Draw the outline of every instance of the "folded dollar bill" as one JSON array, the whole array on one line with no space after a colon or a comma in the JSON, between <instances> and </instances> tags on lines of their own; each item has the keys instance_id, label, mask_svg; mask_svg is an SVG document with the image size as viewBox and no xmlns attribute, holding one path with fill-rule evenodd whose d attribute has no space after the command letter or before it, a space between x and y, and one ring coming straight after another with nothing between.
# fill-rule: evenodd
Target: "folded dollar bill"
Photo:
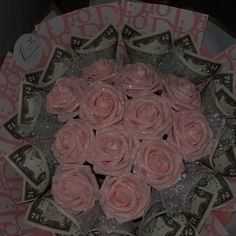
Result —
<instances>
[{"instance_id":1,"label":"folded dollar bill","mask_svg":"<svg viewBox=\"0 0 236 236\"><path fill-rule=\"evenodd\" d=\"M166 74L171 73L176 75L180 77L185 77L191 80L194 84L198 84L204 82L210 77L215 74L220 70L222 65L220 63L198 55L198 50L197 52L196 46L190 34L185 35L177 39L173 39L171 32L169 31L164 32L156 34L146 34L139 32L128 25L124 25L122 32L122 35L129 59L131 63L140 62L153 65L157 69Z\"/></svg>"},{"instance_id":2,"label":"folded dollar bill","mask_svg":"<svg viewBox=\"0 0 236 236\"><path fill-rule=\"evenodd\" d=\"M57 46L56 45L52 51L46 66L40 78L39 82L41 85L48 86L52 84L56 81L56 79L64 75L68 68L66 61L68 61L72 59L72 54L64 48Z\"/></svg>"},{"instance_id":3,"label":"folded dollar bill","mask_svg":"<svg viewBox=\"0 0 236 236\"><path fill-rule=\"evenodd\" d=\"M20 125L18 125L18 115L17 113L15 114L5 121L3 123L1 126L1 128L4 128L7 132L9 134L13 137L17 139L21 139L28 138L33 136L33 126L30 125L25 128Z\"/></svg>"},{"instance_id":4,"label":"folded dollar bill","mask_svg":"<svg viewBox=\"0 0 236 236\"><path fill-rule=\"evenodd\" d=\"M49 231L56 234L63 235L68 235L79 236L81 235L81 231L79 227L73 222L73 220L66 216L65 216L60 207L55 205L54 202L51 197L43 197L33 202L33 203L29 208L25 218L27 223L42 229L45 230Z\"/></svg>"},{"instance_id":5,"label":"folded dollar bill","mask_svg":"<svg viewBox=\"0 0 236 236\"><path fill-rule=\"evenodd\" d=\"M131 63L135 63L140 62L153 65L156 69L158 67L160 63L164 60L167 54L169 54L172 49L172 36L170 31L168 31L158 34L154 33L150 34L142 34L138 32L130 27L126 25L125 25L123 29L122 34L124 41L125 46L128 54L129 59Z\"/></svg>"},{"instance_id":6,"label":"folded dollar bill","mask_svg":"<svg viewBox=\"0 0 236 236\"><path fill-rule=\"evenodd\" d=\"M40 92L39 88L33 85L23 82L21 85L18 113L17 117L17 121L18 125L30 125L35 124L40 114L43 104L43 97L41 93Z\"/></svg>"},{"instance_id":7,"label":"folded dollar bill","mask_svg":"<svg viewBox=\"0 0 236 236\"><path fill-rule=\"evenodd\" d=\"M191 35L192 34L187 34L177 39L175 39L173 44L176 50L181 53L188 52L198 54L197 48Z\"/></svg>"},{"instance_id":8,"label":"folded dollar bill","mask_svg":"<svg viewBox=\"0 0 236 236\"><path fill-rule=\"evenodd\" d=\"M76 54L83 59L86 60L88 59L95 60L99 58L113 58L115 59L118 41L119 35L119 33L115 27L111 24L112 25L109 25L92 38L89 38L91 39L75 36L77 37L73 36L71 38L71 47L75 54Z\"/></svg>"}]
</instances>

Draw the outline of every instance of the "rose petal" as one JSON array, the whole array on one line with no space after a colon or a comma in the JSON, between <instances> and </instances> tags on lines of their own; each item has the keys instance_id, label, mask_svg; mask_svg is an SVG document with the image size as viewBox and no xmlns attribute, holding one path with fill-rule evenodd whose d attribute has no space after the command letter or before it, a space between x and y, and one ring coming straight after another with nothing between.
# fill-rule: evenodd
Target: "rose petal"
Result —
<instances>
[{"instance_id":1,"label":"rose petal","mask_svg":"<svg viewBox=\"0 0 236 236\"><path fill-rule=\"evenodd\" d=\"M90 161L93 165L95 173L106 175L113 176L118 176L122 174L131 170L139 143L139 141L132 137L129 137L127 133L122 125L117 125L102 130L102 132L98 132L95 137L91 146L89 163Z\"/></svg>"},{"instance_id":2,"label":"rose petal","mask_svg":"<svg viewBox=\"0 0 236 236\"><path fill-rule=\"evenodd\" d=\"M58 114L62 115L66 113L66 114L75 112L79 107L82 94L82 90L80 89L79 84L76 80L63 77L59 79L58 79L55 85L51 91L47 94L46 105L47 110L49 113Z\"/></svg>"},{"instance_id":3,"label":"rose petal","mask_svg":"<svg viewBox=\"0 0 236 236\"><path fill-rule=\"evenodd\" d=\"M158 190L161 190L172 186L179 181L182 172L184 167L181 154L171 145L167 141L161 140L146 140L148 141L143 141L137 153L138 153L135 163L133 172L141 176L141 178L145 180L149 185Z\"/></svg>"},{"instance_id":4,"label":"rose petal","mask_svg":"<svg viewBox=\"0 0 236 236\"><path fill-rule=\"evenodd\" d=\"M81 102L80 111L80 117L85 120L89 121L93 127L97 129L110 126L122 120L124 113L125 97L123 93L115 89L111 86L99 82L92 85L85 93L83 98Z\"/></svg>"},{"instance_id":5,"label":"rose petal","mask_svg":"<svg viewBox=\"0 0 236 236\"><path fill-rule=\"evenodd\" d=\"M149 65L147 65L143 63L138 63L134 64L129 64L124 67L124 69L120 75L119 81L118 79L117 81L118 85L128 96L133 97L140 97L156 92L156 91L161 89L161 81L163 78L159 75L157 73L154 69L154 68Z\"/></svg>"},{"instance_id":6,"label":"rose petal","mask_svg":"<svg viewBox=\"0 0 236 236\"><path fill-rule=\"evenodd\" d=\"M190 109L192 110L199 109L201 105L201 101L200 94L198 88L187 79L177 77L173 75L168 75L168 77L164 80L163 81L163 89L165 94L169 99L171 101L172 105L175 109L179 111L180 110Z\"/></svg>"},{"instance_id":7,"label":"rose petal","mask_svg":"<svg viewBox=\"0 0 236 236\"><path fill-rule=\"evenodd\" d=\"M115 60L111 59L107 59L101 58L103 59L99 59L83 69L82 76L86 81L91 82L102 81L108 84L112 84L118 77L118 74L120 70L120 64L118 64Z\"/></svg>"},{"instance_id":8,"label":"rose petal","mask_svg":"<svg viewBox=\"0 0 236 236\"><path fill-rule=\"evenodd\" d=\"M115 218L121 223L139 218L139 217L143 216L144 213L149 204L150 196L150 188L137 176L130 174L111 178L107 177L104 182L100 191L100 203L106 215L111 218Z\"/></svg>"},{"instance_id":9,"label":"rose petal","mask_svg":"<svg viewBox=\"0 0 236 236\"><path fill-rule=\"evenodd\" d=\"M52 193L55 201L62 206L67 209L79 213L83 211L86 211L90 209L95 205L95 201L98 200L98 185L96 181L95 177L92 173L90 167L82 165L67 165L64 167L59 167L56 172L53 178L52 183Z\"/></svg>"},{"instance_id":10,"label":"rose petal","mask_svg":"<svg viewBox=\"0 0 236 236\"><path fill-rule=\"evenodd\" d=\"M191 161L196 160L209 154L211 151L213 139L213 133L210 127L208 122L204 116L200 111L195 111L185 110L187 111L178 112L175 119L174 124L169 136L169 141L178 148L179 152L183 154L185 159Z\"/></svg>"},{"instance_id":11,"label":"rose petal","mask_svg":"<svg viewBox=\"0 0 236 236\"><path fill-rule=\"evenodd\" d=\"M160 98L155 95L151 95L142 98L138 98L134 99L128 101L124 118L125 127L129 130L130 134L140 138L146 138L148 139L156 137L161 136L169 130L172 124L173 120L173 113L169 105L164 98Z\"/></svg>"},{"instance_id":12,"label":"rose petal","mask_svg":"<svg viewBox=\"0 0 236 236\"><path fill-rule=\"evenodd\" d=\"M82 164L86 161L88 153L89 148L91 144L93 137L93 131L92 129L87 122L84 121L79 119L72 119L65 124L56 134L54 143L52 147L52 150L55 156L60 163L75 163Z\"/></svg>"}]
</instances>

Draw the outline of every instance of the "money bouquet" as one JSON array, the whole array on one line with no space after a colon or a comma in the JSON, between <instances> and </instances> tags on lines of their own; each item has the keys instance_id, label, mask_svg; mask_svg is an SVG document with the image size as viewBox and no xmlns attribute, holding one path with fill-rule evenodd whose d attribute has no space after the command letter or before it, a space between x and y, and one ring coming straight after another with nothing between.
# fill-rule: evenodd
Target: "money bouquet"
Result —
<instances>
[{"instance_id":1,"label":"money bouquet","mask_svg":"<svg viewBox=\"0 0 236 236\"><path fill-rule=\"evenodd\" d=\"M223 67L219 60L213 60L199 55L197 47L192 36L188 34L175 38L170 30L148 33L136 29L125 22L120 29L112 24L105 25L92 39L79 34L70 36L69 50L65 45L59 46L52 42L51 54L46 57L48 62L44 69L25 72L25 81L21 82L19 110L1 126L15 138L24 142L5 158L24 179L23 184L22 202L30 203L25 218L27 223L58 235L139 235L143 236L160 235L206 235L204 224L211 213L234 201L235 193L233 188L235 173L235 123L234 72L220 72ZM53 36L59 45L60 40ZM125 7L124 2L119 7Z\"/></svg>"}]
</instances>

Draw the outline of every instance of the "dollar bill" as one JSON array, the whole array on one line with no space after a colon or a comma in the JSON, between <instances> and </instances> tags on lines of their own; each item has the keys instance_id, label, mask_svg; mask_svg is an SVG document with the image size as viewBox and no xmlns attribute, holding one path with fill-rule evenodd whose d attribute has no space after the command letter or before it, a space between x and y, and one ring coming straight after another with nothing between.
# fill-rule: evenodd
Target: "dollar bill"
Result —
<instances>
[{"instance_id":1,"label":"dollar bill","mask_svg":"<svg viewBox=\"0 0 236 236\"><path fill-rule=\"evenodd\" d=\"M154 235L155 230L157 222L157 218L162 215L166 214L165 208L164 207L162 203L160 194L156 191L154 191L153 193L152 191L151 202L151 203L140 224L139 231L138 235L149 236Z\"/></svg>"},{"instance_id":2,"label":"dollar bill","mask_svg":"<svg viewBox=\"0 0 236 236\"><path fill-rule=\"evenodd\" d=\"M212 81L214 86L215 91L218 92L222 87L229 91L227 92L234 93L236 83L235 82L236 79L235 76L234 72L224 72L226 73L221 73L215 74Z\"/></svg>"},{"instance_id":3,"label":"dollar bill","mask_svg":"<svg viewBox=\"0 0 236 236\"><path fill-rule=\"evenodd\" d=\"M154 236L158 235L165 236L196 236L198 235L197 231L189 222L184 215L180 215L171 217L166 214L162 214L160 215L153 217L155 218L150 218L150 220L146 226L139 231L138 235L143 236L143 235L148 236Z\"/></svg>"},{"instance_id":4,"label":"dollar bill","mask_svg":"<svg viewBox=\"0 0 236 236\"><path fill-rule=\"evenodd\" d=\"M214 97L213 97L215 101L216 105L222 114L223 114L230 118L235 118L236 116L236 96L235 96L226 89L225 88L221 88L217 91L215 91Z\"/></svg>"},{"instance_id":5,"label":"dollar bill","mask_svg":"<svg viewBox=\"0 0 236 236\"><path fill-rule=\"evenodd\" d=\"M68 69L68 65L65 62L72 59L72 54L65 49L57 46L52 50L51 56L49 58L46 68L43 73L40 80L40 83L46 85L44 86L54 83L57 78L63 76L67 70Z\"/></svg>"},{"instance_id":6,"label":"dollar bill","mask_svg":"<svg viewBox=\"0 0 236 236\"><path fill-rule=\"evenodd\" d=\"M124 42L128 55L129 59L131 63L135 63L140 62L153 65L156 68L158 68L159 64L164 61L164 60L168 54L169 54L173 47L172 42L172 38L170 30L162 33L158 34L144 35L139 37L135 37L133 40L129 40L125 41Z\"/></svg>"},{"instance_id":7,"label":"dollar bill","mask_svg":"<svg viewBox=\"0 0 236 236\"><path fill-rule=\"evenodd\" d=\"M108 26L105 29L98 33L95 37L90 40L89 41L89 42L82 46L81 50L88 50L89 53L90 49L92 51L95 49L101 49L99 50L106 48L111 45L112 45L117 42L119 35L119 34L115 27L112 24Z\"/></svg>"},{"instance_id":8,"label":"dollar bill","mask_svg":"<svg viewBox=\"0 0 236 236\"><path fill-rule=\"evenodd\" d=\"M175 49L181 53L186 52L191 52L196 54L198 53L196 47L196 46L193 40L191 35L189 34L187 34L183 36L173 41L175 42L173 42L175 48L177 48Z\"/></svg>"},{"instance_id":9,"label":"dollar bill","mask_svg":"<svg viewBox=\"0 0 236 236\"><path fill-rule=\"evenodd\" d=\"M71 44L71 49L77 54L79 54L79 51L84 44L86 43L91 39L85 38L74 36L72 36L71 39L70 46Z\"/></svg>"},{"instance_id":10,"label":"dollar bill","mask_svg":"<svg viewBox=\"0 0 236 236\"><path fill-rule=\"evenodd\" d=\"M206 156L200 159L200 160L202 164L209 168L211 168L210 159L209 161L209 156Z\"/></svg>"},{"instance_id":11,"label":"dollar bill","mask_svg":"<svg viewBox=\"0 0 236 236\"><path fill-rule=\"evenodd\" d=\"M155 54L151 54L137 50L133 48L131 48L127 43L125 46L128 56L130 64L131 63L138 63L138 62L152 65L154 68L158 68L160 64L160 62L159 58Z\"/></svg>"},{"instance_id":12,"label":"dollar bill","mask_svg":"<svg viewBox=\"0 0 236 236\"><path fill-rule=\"evenodd\" d=\"M176 50L174 50L172 54L170 54L166 60L166 63L163 64L161 69L165 73L171 73L176 75L176 76L188 78L192 83L197 84L204 82L208 78L217 72L221 68L221 64L207 59L199 56L192 53L186 52L180 53Z\"/></svg>"},{"instance_id":13,"label":"dollar bill","mask_svg":"<svg viewBox=\"0 0 236 236\"><path fill-rule=\"evenodd\" d=\"M118 31L116 29L113 25L109 25L97 35L82 46L80 50L78 50L77 54L86 61L87 57L88 59L109 58L114 58L115 60L119 35Z\"/></svg>"},{"instance_id":14,"label":"dollar bill","mask_svg":"<svg viewBox=\"0 0 236 236\"><path fill-rule=\"evenodd\" d=\"M116 55L117 47L118 40L117 42L113 42L115 43L111 45L106 48L102 49L96 48L96 49L92 51L88 51L84 50L79 52L79 56L81 57L83 61L81 63L85 65L87 65L91 63L93 61L101 58L112 59L116 59Z\"/></svg>"},{"instance_id":15,"label":"dollar bill","mask_svg":"<svg viewBox=\"0 0 236 236\"><path fill-rule=\"evenodd\" d=\"M150 53L154 52L154 53L158 55L163 54L167 54L172 48L172 39L171 32L169 31L168 31L158 34L147 35L141 36L132 40L132 44L136 47L143 51Z\"/></svg>"},{"instance_id":16,"label":"dollar bill","mask_svg":"<svg viewBox=\"0 0 236 236\"><path fill-rule=\"evenodd\" d=\"M147 224L143 227L142 227L140 232L139 233L140 236L152 236L159 235L168 236L166 235L174 236L179 232L182 226L177 222L175 221L170 217L166 214L161 214L163 215L156 216L150 219Z\"/></svg>"},{"instance_id":17,"label":"dollar bill","mask_svg":"<svg viewBox=\"0 0 236 236\"><path fill-rule=\"evenodd\" d=\"M139 232L139 236L143 235L154 236L158 235L167 236L196 236L198 235L197 231L188 221L185 217L184 215L180 215L172 217L167 215L168 214L164 214L156 217L149 222L149 226L150 226L148 233L149 234L143 234L143 232Z\"/></svg>"},{"instance_id":18,"label":"dollar bill","mask_svg":"<svg viewBox=\"0 0 236 236\"><path fill-rule=\"evenodd\" d=\"M221 176L217 174L211 174L201 179L201 180L198 185L198 188L201 189L205 190L212 193L216 195L216 198L213 208L216 208L221 207L221 206L229 201L234 198L233 192L231 191L231 187L229 183Z\"/></svg>"},{"instance_id":19,"label":"dollar bill","mask_svg":"<svg viewBox=\"0 0 236 236\"><path fill-rule=\"evenodd\" d=\"M18 125L17 120L18 122L18 117L17 119L18 114L16 113L2 124L1 127L5 129L11 136L17 139L22 139L33 136L32 135L32 131L33 133L32 127L28 127L27 129L23 129L22 127Z\"/></svg>"},{"instance_id":20,"label":"dollar bill","mask_svg":"<svg viewBox=\"0 0 236 236\"><path fill-rule=\"evenodd\" d=\"M40 114L43 104L44 100L43 97L40 92L39 88L36 87L30 84L23 82L21 85L20 96L19 107L17 119L17 124L20 125L34 125L36 122Z\"/></svg>"},{"instance_id":21,"label":"dollar bill","mask_svg":"<svg viewBox=\"0 0 236 236\"><path fill-rule=\"evenodd\" d=\"M46 189L44 188L40 188L42 185L38 188L33 187L31 184L24 180L23 180L22 197L22 202L29 202L34 200L41 196L42 194Z\"/></svg>"},{"instance_id":22,"label":"dollar bill","mask_svg":"<svg viewBox=\"0 0 236 236\"><path fill-rule=\"evenodd\" d=\"M190 206L189 209L185 210L183 214L188 220L192 225L192 226L198 230L198 232L200 231L206 219L213 207L217 196L212 193L202 189L198 188L196 188L190 202Z\"/></svg>"},{"instance_id":23,"label":"dollar bill","mask_svg":"<svg viewBox=\"0 0 236 236\"><path fill-rule=\"evenodd\" d=\"M59 164L53 154L51 150L50 151L47 155L47 158L49 170L51 178L54 176L56 169Z\"/></svg>"},{"instance_id":24,"label":"dollar bill","mask_svg":"<svg viewBox=\"0 0 236 236\"><path fill-rule=\"evenodd\" d=\"M143 63L152 65L154 68L158 68L160 64L161 58L154 54L147 53L142 51L140 51L131 47L127 44L125 42L125 45L129 60L130 63Z\"/></svg>"},{"instance_id":25,"label":"dollar bill","mask_svg":"<svg viewBox=\"0 0 236 236\"><path fill-rule=\"evenodd\" d=\"M50 175L47 161L44 155L37 149L33 146L28 144L23 146L14 151L6 157L7 160L19 174L25 178L32 186L36 188L40 186L41 185L45 185L45 182L49 183L49 177Z\"/></svg>"},{"instance_id":26,"label":"dollar bill","mask_svg":"<svg viewBox=\"0 0 236 236\"><path fill-rule=\"evenodd\" d=\"M126 24L125 24L122 30L122 34L121 32L123 40L129 40L134 38L138 36L142 36L142 33L137 31L137 30L134 29L130 26Z\"/></svg>"},{"instance_id":27,"label":"dollar bill","mask_svg":"<svg viewBox=\"0 0 236 236\"><path fill-rule=\"evenodd\" d=\"M168 235L173 236L179 235L184 236L193 236L197 235L197 232L195 228L189 222L183 214L177 215L170 215L166 214L166 210L162 202L161 194L157 191L153 191L152 193L150 206L148 210L144 216L139 227L138 235L143 236L153 236L157 235L170 236Z\"/></svg>"},{"instance_id":28,"label":"dollar bill","mask_svg":"<svg viewBox=\"0 0 236 236\"><path fill-rule=\"evenodd\" d=\"M43 70L37 70L39 71L30 72L25 74L25 81L31 84L35 85L39 85L40 83L40 79L43 73Z\"/></svg>"},{"instance_id":29,"label":"dollar bill","mask_svg":"<svg viewBox=\"0 0 236 236\"><path fill-rule=\"evenodd\" d=\"M148 55L147 59L149 60L148 63L151 64L154 62L154 67L158 67L161 62L163 62L166 57L170 52L172 49L172 38L170 30L165 32L148 36L142 36L133 40L132 41L131 48L136 50L136 54L134 58L136 60L133 62L142 62L143 58L141 57L142 58L139 57L140 53L147 53ZM128 54L129 56L129 52L128 50Z\"/></svg>"},{"instance_id":30,"label":"dollar bill","mask_svg":"<svg viewBox=\"0 0 236 236\"><path fill-rule=\"evenodd\" d=\"M189 53L185 52L183 55L183 57L186 62L189 66L191 68L200 74L206 75L210 76L215 74L221 69L222 65L222 64L208 59L208 58L201 57L192 53L188 52Z\"/></svg>"},{"instance_id":31,"label":"dollar bill","mask_svg":"<svg viewBox=\"0 0 236 236\"><path fill-rule=\"evenodd\" d=\"M31 139L30 141L32 145L34 145L37 149L42 150L43 150L44 156L46 157L48 165L49 171L51 178L54 176L56 169L57 168L59 164L56 159L51 149L52 146L54 141L54 136L52 136L52 138L47 137L41 141L36 138L35 140ZM53 133L55 132L50 130L50 131L48 132ZM51 123L47 124L50 125L50 124ZM59 129L58 127L57 131Z\"/></svg>"},{"instance_id":32,"label":"dollar bill","mask_svg":"<svg viewBox=\"0 0 236 236\"><path fill-rule=\"evenodd\" d=\"M222 175L226 177L236 177L236 147L232 147L224 152L223 154L219 155L213 155L211 159L210 160L210 164L212 168Z\"/></svg>"},{"instance_id":33,"label":"dollar bill","mask_svg":"<svg viewBox=\"0 0 236 236\"><path fill-rule=\"evenodd\" d=\"M170 73L175 75L179 77L183 77L188 79L193 83L197 85L197 84L201 83L207 79L207 75L202 73L200 74L188 65L183 56L185 53L185 52L181 54L177 50L173 50L173 52L169 54L167 58L166 59L166 63L162 63L160 68L162 72L166 74Z\"/></svg>"},{"instance_id":34,"label":"dollar bill","mask_svg":"<svg viewBox=\"0 0 236 236\"><path fill-rule=\"evenodd\" d=\"M202 162L205 165L221 175L227 177L235 177L236 175L236 149L235 151L236 143L236 126L231 124L225 124L223 128L223 132L221 132L220 137L216 140L216 144L214 145L212 154L211 154L203 159Z\"/></svg>"},{"instance_id":35,"label":"dollar bill","mask_svg":"<svg viewBox=\"0 0 236 236\"><path fill-rule=\"evenodd\" d=\"M181 227L179 231L177 232L176 236L198 236L198 232L197 231L189 222L184 215L180 214L181 215L178 215L171 218L182 226Z\"/></svg>"},{"instance_id":36,"label":"dollar bill","mask_svg":"<svg viewBox=\"0 0 236 236\"><path fill-rule=\"evenodd\" d=\"M76 226L75 225L72 220L63 214L59 209L54 206L53 201L51 198L47 197L43 197L35 201L29 208L26 214L26 222L32 225L42 229L45 230L63 235L71 235L78 236L81 234L80 229Z\"/></svg>"}]
</instances>

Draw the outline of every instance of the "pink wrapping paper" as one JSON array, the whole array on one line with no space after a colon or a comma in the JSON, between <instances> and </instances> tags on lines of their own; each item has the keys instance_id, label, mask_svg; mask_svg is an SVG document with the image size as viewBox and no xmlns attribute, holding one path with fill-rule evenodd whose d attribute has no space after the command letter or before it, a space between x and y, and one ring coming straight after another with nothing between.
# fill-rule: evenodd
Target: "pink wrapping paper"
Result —
<instances>
[{"instance_id":1,"label":"pink wrapping paper","mask_svg":"<svg viewBox=\"0 0 236 236\"><path fill-rule=\"evenodd\" d=\"M43 52L36 65L32 66L31 70L36 70L43 67L45 64L54 44L62 46L69 49L70 39L71 35L91 36L100 30L110 22L120 28L124 23L128 23L139 30L148 33L167 29L171 29L175 38L187 33L192 33L196 44L200 47L201 42L208 18L208 16L204 14L157 4L155 5L143 3L135 3L122 0L121 4L115 3L100 5L74 11L70 13L53 18L42 23L36 26L36 30L43 47ZM18 146L22 144L22 141L15 140L8 135L2 130L0 130L0 224L0 235L8 236L25 235L29 236L34 235L41 235L46 236L51 234L37 229L25 224L23 220L27 206L19 204L21 197L21 192L22 178L12 169L3 157ZM9 52L0 70L0 122L2 122L17 111L20 82L24 79L24 74L27 70L17 64L13 54ZM217 232L213 223L211 227L212 232ZM230 52L225 53L221 57L227 57L228 54L232 56ZM211 234L215 236L225 235L227 234ZM209 221L210 222L213 216L211 215ZM122 50L122 43L120 47Z\"/></svg>"}]
</instances>

